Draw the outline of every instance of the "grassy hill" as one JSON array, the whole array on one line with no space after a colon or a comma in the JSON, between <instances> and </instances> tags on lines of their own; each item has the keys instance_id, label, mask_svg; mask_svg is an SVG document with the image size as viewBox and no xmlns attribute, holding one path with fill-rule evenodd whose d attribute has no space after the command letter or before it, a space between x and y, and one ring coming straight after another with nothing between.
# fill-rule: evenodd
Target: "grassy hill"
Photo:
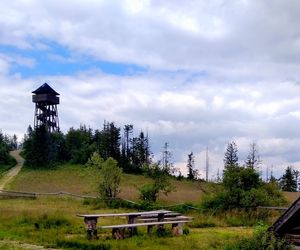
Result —
<instances>
[{"instance_id":1,"label":"grassy hill","mask_svg":"<svg viewBox=\"0 0 300 250\"><path fill-rule=\"evenodd\" d=\"M98 182L100 178L99 171L94 170L80 165L65 164L50 170L34 170L24 167L7 188L14 191L37 192L54 192L63 191L77 194L98 195ZM167 196L161 194L158 201L162 204L172 204L186 202L198 203L205 192L210 193L218 189L218 185L213 183L208 183L201 181L197 181L193 182L185 180L179 181L171 179L171 183L173 187L173 191ZM121 182L121 191L119 197L130 200L137 201L139 193L138 188L153 181L151 178L142 175L124 174L123 172ZM300 196L300 192L283 192L289 204L296 200Z\"/></svg>"},{"instance_id":2,"label":"grassy hill","mask_svg":"<svg viewBox=\"0 0 300 250\"><path fill-rule=\"evenodd\" d=\"M64 191L79 194L97 195L98 183L100 178L99 171L79 165L64 164L52 170L32 170L24 167L8 187L11 190L17 191L38 192L51 192ZM170 179L173 189L173 190L168 196L160 195L159 202L163 204L171 204L185 202L198 202L205 191L215 188L213 184L199 181L192 182L186 180L178 181L174 179ZM138 200L139 188L145 184L152 182L152 179L141 175L125 174L123 172L121 182L121 191L119 197L131 200Z\"/></svg>"},{"instance_id":3,"label":"grassy hill","mask_svg":"<svg viewBox=\"0 0 300 250\"><path fill-rule=\"evenodd\" d=\"M31 200L25 199L6 199L0 198L0 249L26 249L21 243L58 248L64 248L63 244L72 244L84 246L100 246L104 244L112 249L223 249L224 245L242 238L249 237L253 230L252 226L257 224L258 211L254 211L252 215L234 211L217 215L200 213L196 211L188 211L187 215L194 217L194 221L188 224L190 234L177 237L166 237L148 236L145 228L138 231L142 233L137 237L130 238L120 241L112 240L110 231L104 230L99 231L101 239L92 243L85 239L85 231L82 218L76 217L76 213L104 213L133 211L125 208L115 209L79 199L46 196ZM79 194L97 195L97 189L100 176L97 170L78 165L65 164L50 170L35 170L23 168L6 189L18 191L39 192L51 192L64 191ZM170 178L174 191L167 196L160 195L159 200L160 204L175 204L185 202L198 202L205 192L212 193L219 187L215 184L198 181L193 182L185 180L180 181ZM138 189L143 185L149 183L154 180L145 176L138 175L122 174L120 197L132 200L138 200ZM100 220L101 224L113 224L121 222L113 218L106 218ZM275 213L270 218L270 223L276 219L279 214ZM289 195L291 200L297 197ZM14 244L18 244L18 247L14 248Z\"/></svg>"},{"instance_id":4,"label":"grassy hill","mask_svg":"<svg viewBox=\"0 0 300 250\"><path fill-rule=\"evenodd\" d=\"M58 248L63 248L70 244L80 245L81 247L92 246L100 247L104 245L114 249L223 249L223 246L240 238L248 237L252 232L252 228L242 227L227 227L227 216L217 217L201 214L195 211L190 211L189 215L193 216L194 220L189 226L190 235L177 237L166 237L148 236L145 228L140 228L140 236L118 241L112 239L110 230L99 230L100 240L91 242L85 239L85 231L82 218L76 217L76 213L106 213L132 211L128 209L114 209L106 207L100 207L92 203L86 203L82 200L64 197L55 197L48 196L35 199L0 199L0 249L27 249L29 245L34 249L40 249L33 246L44 246ZM48 192L65 191L80 194L88 194L97 195L99 172L79 165L66 164L51 170L35 170L23 168L7 189L22 191L37 192ZM171 179L174 190L168 197L160 195L160 204L171 204L189 201L198 202L203 194L203 190L210 190L214 188L212 184L201 182L179 181ZM138 188L145 184L150 183L152 179L138 175L123 174L121 182L121 197L133 200L138 200ZM120 223L120 218L104 218L98 223L105 224ZM70 249L83 249L79 248L73 247Z\"/></svg>"}]
</instances>

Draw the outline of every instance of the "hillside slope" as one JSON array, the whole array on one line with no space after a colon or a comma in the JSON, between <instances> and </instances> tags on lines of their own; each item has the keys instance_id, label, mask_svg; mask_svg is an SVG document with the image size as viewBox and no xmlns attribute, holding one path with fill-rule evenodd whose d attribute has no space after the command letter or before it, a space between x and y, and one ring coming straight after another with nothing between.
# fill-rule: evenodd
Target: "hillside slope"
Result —
<instances>
[{"instance_id":1,"label":"hillside slope","mask_svg":"<svg viewBox=\"0 0 300 250\"><path fill-rule=\"evenodd\" d=\"M82 165L74 165L66 164L51 170L35 170L24 168L22 170L9 185L9 189L16 191L39 192L53 192L64 191L79 194L88 194L97 195L98 182L100 178L99 172L95 170L83 167ZM193 182L185 180L179 181L171 179L173 190L168 196L160 195L159 200L162 203L169 204L185 202L198 202L203 194L203 190L209 189L211 184L198 181ZM150 183L152 179L141 175L123 174L121 181L121 190L120 197L132 200L138 200L138 189L145 184Z\"/></svg>"}]
</instances>

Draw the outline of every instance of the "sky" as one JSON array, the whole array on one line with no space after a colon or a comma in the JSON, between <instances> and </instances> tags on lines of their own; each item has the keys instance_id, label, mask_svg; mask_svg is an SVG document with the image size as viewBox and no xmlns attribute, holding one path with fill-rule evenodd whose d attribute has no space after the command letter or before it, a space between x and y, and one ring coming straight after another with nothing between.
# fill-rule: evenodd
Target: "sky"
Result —
<instances>
[{"instance_id":1,"label":"sky","mask_svg":"<svg viewBox=\"0 0 300 250\"><path fill-rule=\"evenodd\" d=\"M64 0L12 0L0 2L0 128L4 133L15 134L21 139L29 125L33 125L34 105L31 101L31 92L46 82L61 94L61 103L58 107L61 130L66 133L71 126L77 128L83 123L94 129L101 128L104 120L110 121L121 127L133 123L136 135L142 130L149 133L152 152L158 160L165 142L169 143L174 164L184 170L188 154L192 151L195 156L195 164L204 179L206 146L209 150L210 178L216 178L217 171L223 171L223 158L227 144L234 140L238 146L240 164L244 162L252 142L257 143L261 161L261 169L263 176L271 167L275 176L279 177L287 166L291 165L300 170L300 25L300 6L297 0L282 1L240 0L183 1L179 0Z\"/></svg>"}]
</instances>

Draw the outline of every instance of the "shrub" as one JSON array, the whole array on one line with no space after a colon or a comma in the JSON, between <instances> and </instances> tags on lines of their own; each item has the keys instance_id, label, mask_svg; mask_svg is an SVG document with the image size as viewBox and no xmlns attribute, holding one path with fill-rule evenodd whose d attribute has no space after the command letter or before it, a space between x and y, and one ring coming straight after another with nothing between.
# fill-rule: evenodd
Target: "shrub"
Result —
<instances>
[{"instance_id":1,"label":"shrub","mask_svg":"<svg viewBox=\"0 0 300 250\"><path fill-rule=\"evenodd\" d=\"M155 202L156 202L158 195L159 191L158 187L152 184L148 184L141 187L139 191L140 191L140 198L142 201Z\"/></svg>"},{"instance_id":2,"label":"shrub","mask_svg":"<svg viewBox=\"0 0 300 250\"><path fill-rule=\"evenodd\" d=\"M163 192L166 196L171 190L171 185L170 183L167 175L163 173L158 173L158 171L154 177L154 183L152 184L148 184L143 186L139 189L140 191L140 198L142 201L155 202L156 202L157 198L158 198L159 192Z\"/></svg>"},{"instance_id":3,"label":"shrub","mask_svg":"<svg viewBox=\"0 0 300 250\"><path fill-rule=\"evenodd\" d=\"M103 158L98 154L100 153L94 152L93 152L85 165L87 167L98 169L101 169L102 165L104 162Z\"/></svg>"},{"instance_id":4,"label":"shrub","mask_svg":"<svg viewBox=\"0 0 300 250\"><path fill-rule=\"evenodd\" d=\"M216 193L218 194L204 196L200 205L201 208L204 212L209 210L218 211L223 211L232 209L237 208L255 208L258 206L275 206L282 205L286 203L286 201L281 192L273 185L268 183L263 185L259 188L253 188L249 190L244 190L239 188L232 190L226 190Z\"/></svg>"},{"instance_id":5,"label":"shrub","mask_svg":"<svg viewBox=\"0 0 300 250\"><path fill-rule=\"evenodd\" d=\"M156 203L148 201L142 201L139 205L139 209L142 210L149 211L153 210L160 209L160 208Z\"/></svg>"},{"instance_id":6,"label":"shrub","mask_svg":"<svg viewBox=\"0 0 300 250\"><path fill-rule=\"evenodd\" d=\"M99 186L100 196L103 198L115 198L120 191L119 188L121 177L122 170L117 166L117 161L110 157L102 164L102 165L101 171L102 179Z\"/></svg>"}]
</instances>

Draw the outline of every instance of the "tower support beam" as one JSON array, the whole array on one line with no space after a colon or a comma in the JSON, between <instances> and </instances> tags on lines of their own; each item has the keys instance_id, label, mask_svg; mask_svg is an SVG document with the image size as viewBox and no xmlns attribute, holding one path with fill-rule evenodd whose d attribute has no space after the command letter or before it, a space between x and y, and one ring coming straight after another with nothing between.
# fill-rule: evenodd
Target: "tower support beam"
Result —
<instances>
[{"instance_id":1,"label":"tower support beam","mask_svg":"<svg viewBox=\"0 0 300 250\"><path fill-rule=\"evenodd\" d=\"M45 83L36 90L31 93L35 94L32 96L32 100L35 104L34 127L45 126L48 130L50 132L59 132L59 122L58 115L57 106L59 103L59 93L58 93L51 88L47 83Z\"/></svg>"}]
</instances>

